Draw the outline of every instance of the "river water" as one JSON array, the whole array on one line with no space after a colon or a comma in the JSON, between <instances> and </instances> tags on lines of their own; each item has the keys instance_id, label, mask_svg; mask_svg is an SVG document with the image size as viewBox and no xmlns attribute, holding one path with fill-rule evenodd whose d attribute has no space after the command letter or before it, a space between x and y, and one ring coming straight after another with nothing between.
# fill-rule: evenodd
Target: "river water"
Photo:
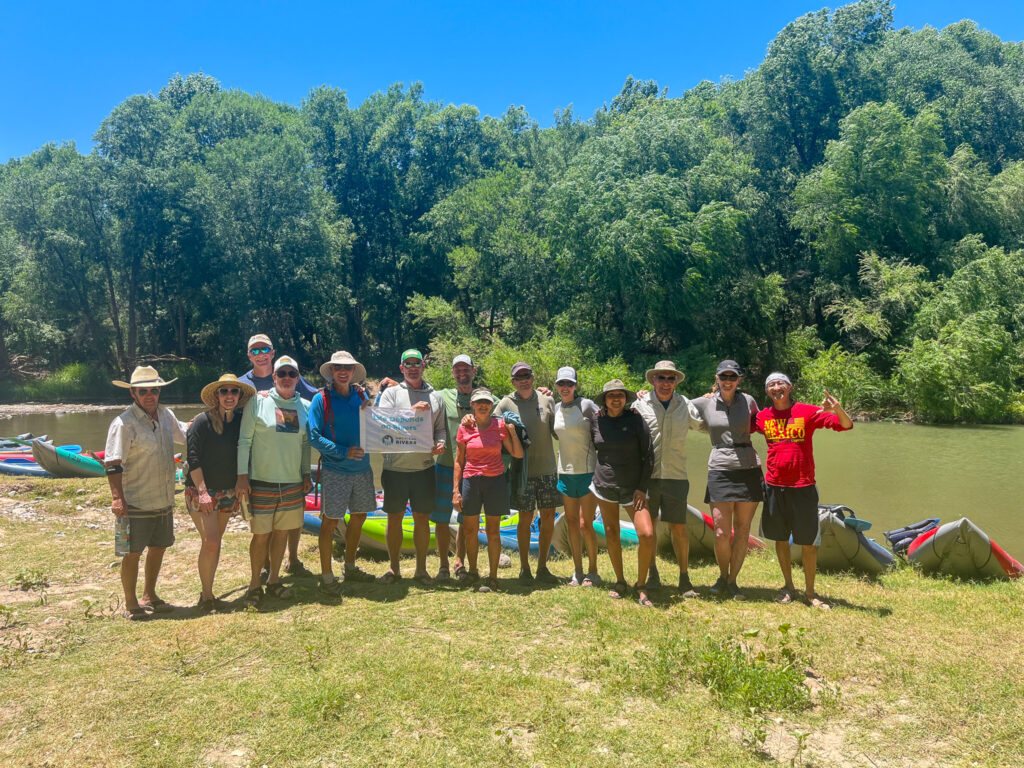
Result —
<instances>
[{"instance_id":1,"label":"river water","mask_svg":"<svg viewBox=\"0 0 1024 768\"><path fill-rule=\"evenodd\" d=\"M887 423L863 423L846 433L818 432L815 436L817 479L822 503L844 503L875 526L866 534L883 542L881 532L931 516L946 522L965 516L972 519L1016 558L1024 561L1024 532L1022 502L1024 495L1024 426L940 427ZM59 443L76 443L93 450L102 450L109 421L120 411L116 409L96 412L30 414L0 421L0 434L13 435L24 433L47 434ZM692 432L688 444L688 461L691 484L690 503L701 509L710 444L706 436ZM173 406L178 419L187 420L199 412L201 406ZM374 455L373 468L379 481L380 458ZM755 443L764 459L764 442L755 435Z\"/></svg>"}]
</instances>

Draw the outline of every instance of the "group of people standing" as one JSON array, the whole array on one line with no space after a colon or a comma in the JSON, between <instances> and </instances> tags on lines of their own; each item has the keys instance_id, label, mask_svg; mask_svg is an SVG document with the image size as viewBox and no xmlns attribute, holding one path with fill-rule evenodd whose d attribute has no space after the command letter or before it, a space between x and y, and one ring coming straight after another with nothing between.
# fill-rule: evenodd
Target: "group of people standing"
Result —
<instances>
[{"instance_id":1,"label":"group of people standing","mask_svg":"<svg viewBox=\"0 0 1024 768\"><path fill-rule=\"evenodd\" d=\"M637 577L632 589L640 606L652 606L650 593L662 586L656 563L655 528L659 520L669 525L683 597L698 596L688 572L686 438L691 427L707 433L712 443L704 501L712 507L719 577L709 591L743 600L738 580L756 507L763 501L762 532L775 543L784 583L777 600L790 603L795 597L788 542L802 546L806 601L819 608L829 606L814 590L818 520L812 444L815 429L849 430L853 422L830 394L819 407L792 401L792 382L784 373L771 373L764 385L772 404L763 410L740 387L743 373L734 360L721 361L711 394L690 400L676 390L685 377L672 361L661 361L645 374L651 389L633 393L618 379L607 382L593 400L579 396L575 369L560 367L554 383L557 395L536 385L531 365L520 361L510 369L512 392L501 399L473 385L476 369L468 354L452 360L453 388L437 391L424 379L425 357L415 348L401 353L401 381L382 379L375 397L365 386L366 368L345 351L337 352L319 368L326 385L318 391L305 381L291 356L276 357L269 337L257 333L246 348L254 369L240 377L227 373L201 390L206 409L186 426L158 401L164 382L152 367L137 367L129 382L113 382L129 390L134 404L110 424L105 457L114 514L129 521L129 551L120 564L129 620L171 609L155 592L164 549L173 543L173 442L187 443L186 505L203 540L198 561L201 612L226 609L212 590L223 537L229 518L240 510L250 523L250 582L242 600L255 607L266 597L288 598L292 590L281 582L282 563L293 576L310 574L297 556L306 495L312 489L311 447L318 449L321 507L319 592L340 600L342 585L333 568L334 537L339 523L345 526L343 582L374 581L355 563L363 523L377 505L373 471L360 442L360 410L369 407L414 409L428 415L433 444L430 452L385 454L381 478L390 568L377 580L385 584L401 580L402 517L411 508L416 559L413 578L425 586L452 577L485 593L497 590L501 518L517 510L521 584L559 582L547 567L557 506L564 509L574 569L571 586L599 586L595 517L599 508L615 580L608 593L618 600L631 594L623 569L620 516L631 519L639 542ZM484 514L489 575L479 576L479 515ZM432 578L425 565L433 522L441 568ZM529 562L531 526L536 512L540 518L536 572ZM763 472L751 435L760 432L768 443L767 473ZM137 598L138 560L148 548L142 599ZM452 510L459 521L453 563L450 559Z\"/></svg>"}]
</instances>

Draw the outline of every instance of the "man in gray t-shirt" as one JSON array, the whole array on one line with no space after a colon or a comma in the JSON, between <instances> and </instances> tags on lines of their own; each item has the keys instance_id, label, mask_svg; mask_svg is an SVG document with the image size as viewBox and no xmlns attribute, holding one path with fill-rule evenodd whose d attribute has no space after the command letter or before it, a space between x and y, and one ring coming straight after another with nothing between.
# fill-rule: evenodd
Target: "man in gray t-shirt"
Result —
<instances>
[{"instance_id":1,"label":"man in gray t-shirt","mask_svg":"<svg viewBox=\"0 0 1024 768\"><path fill-rule=\"evenodd\" d=\"M552 397L535 389L532 367L524 362L518 362L510 369L514 391L502 399L494 409L495 418L507 412L516 413L522 421L530 441L525 460L527 471L525 487L512 487L510 507L519 513L517 534L521 563L519 583L530 584L534 582L529 563L530 533L534 510L540 510L540 523L537 580L543 583L557 583L558 579L547 569L546 562L553 534L555 509L561 502L561 496L557 488L557 468L553 444L554 402Z\"/></svg>"}]
</instances>

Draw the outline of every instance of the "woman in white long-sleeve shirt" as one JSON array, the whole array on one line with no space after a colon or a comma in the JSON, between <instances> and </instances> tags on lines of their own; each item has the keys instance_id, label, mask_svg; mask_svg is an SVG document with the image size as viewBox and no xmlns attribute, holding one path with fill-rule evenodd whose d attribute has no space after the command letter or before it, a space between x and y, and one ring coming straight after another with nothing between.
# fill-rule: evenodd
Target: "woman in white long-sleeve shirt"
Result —
<instances>
[{"instance_id":1,"label":"woman in white long-sleeve shirt","mask_svg":"<svg viewBox=\"0 0 1024 768\"><path fill-rule=\"evenodd\" d=\"M597 540L594 525L597 501L589 488L596 463L596 455L591 432L591 420L597 416L598 409L594 401L578 396L576 371L570 366L559 368L555 383L561 400L554 405L554 434L559 443L558 456L558 489L562 496L570 546L574 563L574 573L570 586L591 586L600 584L601 580L597 572ZM582 564L582 550L584 542L587 550L588 570L584 575Z\"/></svg>"}]
</instances>

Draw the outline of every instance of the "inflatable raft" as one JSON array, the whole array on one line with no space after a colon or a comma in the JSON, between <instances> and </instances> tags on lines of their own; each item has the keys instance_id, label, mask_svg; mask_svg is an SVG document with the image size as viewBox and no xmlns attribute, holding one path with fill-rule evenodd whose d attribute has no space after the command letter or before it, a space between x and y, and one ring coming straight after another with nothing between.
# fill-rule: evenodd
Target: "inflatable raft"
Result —
<instances>
[{"instance_id":1,"label":"inflatable raft","mask_svg":"<svg viewBox=\"0 0 1024 768\"><path fill-rule=\"evenodd\" d=\"M38 439L32 442L32 454L38 464L55 477L70 478L84 478L105 476L104 466L98 461L88 456L81 455L76 449L80 450L80 446L55 446L51 443Z\"/></svg>"},{"instance_id":2,"label":"inflatable raft","mask_svg":"<svg viewBox=\"0 0 1024 768\"><path fill-rule=\"evenodd\" d=\"M688 515L686 526L690 546L689 553L691 557L697 556L714 557L714 522L710 515L702 512L688 504L687 509ZM674 560L675 556L671 538L671 528L669 524L659 520L656 529L656 541L659 554ZM764 549L764 542L751 534L748 538L748 550L757 550Z\"/></svg>"},{"instance_id":3,"label":"inflatable raft","mask_svg":"<svg viewBox=\"0 0 1024 768\"><path fill-rule=\"evenodd\" d=\"M571 556L571 549L568 536L568 524L564 513L556 517L552 546L555 551L567 556ZM633 525L629 520L620 521L620 543L625 548L635 548L639 544ZM600 549L606 549L605 526L599 512L595 515L594 528Z\"/></svg>"},{"instance_id":4,"label":"inflatable raft","mask_svg":"<svg viewBox=\"0 0 1024 768\"><path fill-rule=\"evenodd\" d=\"M972 579L1002 579L1017 578L1024 574L1024 567L989 538L987 534L966 517L919 535L908 547L908 560L917 565L926 573L940 573Z\"/></svg>"},{"instance_id":5,"label":"inflatable raft","mask_svg":"<svg viewBox=\"0 0 1024 768\"><path fill-rule=\"evenodd\" d=\"M895 563L895 557L875 541L864 536L862 531L870 527L869 523L857 517L851 509L843 505L819 505L819 546L817 556L817 569L824 572L849 571L872 575L880 574ZM791 543L792 562L799 564L802 559L802 547Z\"/></svg>"},{"instance_id":6,"label":"inflatable raft","mask_svg":"<svg viewBox=\"0 0 1024 768\"><path fill-rule=\"evenodd\" d=\"M31 458L27 456L25 457L13 457L0 461L0 474L12 476L51 477L55 477L51 473L47 471Z\"/></svg>"}]
</instances>

